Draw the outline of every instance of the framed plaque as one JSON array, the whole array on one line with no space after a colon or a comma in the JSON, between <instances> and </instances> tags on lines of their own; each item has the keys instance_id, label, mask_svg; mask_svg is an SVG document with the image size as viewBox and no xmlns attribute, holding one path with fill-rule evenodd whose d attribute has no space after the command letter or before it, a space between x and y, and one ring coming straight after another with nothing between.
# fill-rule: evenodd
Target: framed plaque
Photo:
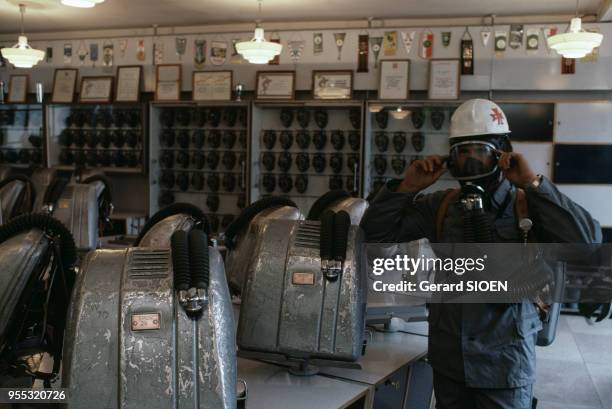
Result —
<instances>
[{"instance_id":1,"label":"framed plaque","mask_svg":"<svg viewBox=\"0 0 612 409\"><path fill-rule=\"evenodd\" d=\"M378 99L383 100L401 100L408 99L409 93L410 60L384 60L380 61L380 71L378 93Z\"/></svg>"},{"instance_id":2,"label":"framed plaque","mask_svg":"<svg viewBox=\"0 0 612 409\"><path fill-rule=\"evenodd\" d=\"M117 80L115 96L115 101L120 102L139 102L140 98L140 90L142 67L143 66L138 65L134 66L119 66L117 69Z\"/></svg>"},{"instance_id":3,"label":"framed plaque","mask_svg":"<svg viewBox=\"0 0 612 409\"><path fill-rule=\"evenodd\" d=\"M8 95L7 102L12 103L27 103L27 92L28 88L29 76L27 75L11 75L9 82Z\"/></svg>"},{"instance_id":4,"label":"framed plaque","mask_svg":"<svg viewBox=\"0 0 612 409\"><path fill-rule=\"evenodd\" d=\"M232 71L195 71L193 74L193 95L192 99L195 101L231 101L232 83L233 76Z\"/></svg>"},{"instance_id":5,"label":"framed plaque","mask_svg":"<svg viewBox=\"0 0 612 409\"><path fill-rule=\"evenodd\" d=\"M295 71L258 71L256 75L256 98L262 100L287 100L294 99L295 95Z\"/></svg>"},{"instance_id":6,"label":"framed plaque","mask_svg":"<svg viewBox=\"0 0 612 409\"><path fill-rule=\"evenodd\" d=\"M53 85L51 103L73 103L78 74L78 70L69 68L55 69Z\"/></svg>"},{"instance_id":7,"label":"framed plaque","mask_svg":"<svg viewBox=\"0 0 612 409\"><path fill-rule=\"evenodd\" d=\"M431 59L429 66L428 95L429 99L438 100L449 100L458 99L460 94L460 61L457 59Z\"/></svg>"},{"instance_id":8,"label":"framed plaque","mask_svg":"<svg viewBox=\"0 0 612 409\"><path fill-rule=\"evenodd\" d=\"M89 77L83 77L81 81L81 85L79 101L81 103L110 103L113 85L113 76L91 76Z\"/></svg>"},{"instance_id":9,"label":"framed plaque","mask_svg":"<svg viewBox=\"0 0 612 409\"><path fill-rule=\"evenodd\" d=\"M155 100L160 101L180 101L181 83L182 74L181 72L181 64L161 64L156 66L156 77Z\"/></svg>"},{"instance_id":10,"label":"framed plaque","mask_svg":"<svg viewBox=\"0 0 612 409\"><path fill-rule=\"evenodd\" d=\"M314 99L351 99L353 95L353 70L339 70L313 71L313 72L312 94Z\"/></svg>"}]
</instances>

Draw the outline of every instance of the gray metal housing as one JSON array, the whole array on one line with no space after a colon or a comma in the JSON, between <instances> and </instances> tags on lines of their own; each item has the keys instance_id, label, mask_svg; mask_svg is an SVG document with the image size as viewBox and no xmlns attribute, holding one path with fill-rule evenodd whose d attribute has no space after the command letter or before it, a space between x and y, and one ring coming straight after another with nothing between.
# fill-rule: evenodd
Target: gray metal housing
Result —
<instances>
[{"instance_id":1,"label":"gray metal housing","mask_svg":"<svg viewBox=\"0 0 612 409\"><path fill-rule=\"evenodd\" d=\"M139 247L164 248L169 248L171 237L174 232L179 230L188 231L195 225L195 219L187 214L177 214L165 218L157 223L149 229L139 243Z\"/></svg>"},{"instance_id":2,"label":"gray metal housing","mask_svg":"<svg viewBox=\"0 0 612 409\"><path fill-rule=\"evenodd\" d=\"M153 409L181 408L232 409L236 407L236 363L233 313L221 256L215 248L209 248L210 268L209 305L198 320L193 320L187 316L179 304L172 286L173 276L170 250L164 249L132 248L125 250L98 250L90 252L85 259L74 290L68 315L64 349L63 382L72 392L68 408L108 409L131 408Z\"/></svg>"},{"instance_id":3,"label":"gray metal housing","mask_svg":"<svg viewBox=\"0 0 612 409\"><path fill-rule=\"evenodd\" d=\"M351 197L339 201L329 206L329 209L333 210L334 212L338 212L342 210L347 212L350 216L352 225L359 225L364 214L368 207L368 203L365 199L359 198Z\"/></svg>"},{"instance_id":4,"label":"gray metal housing","mask_svg":"<svg viewBox=\"0 0 612 409\"><path fill-rule=\"evenodd\" d=\"M366 298L366 278L360 262L361 230L356 226L351 226L348 237L347 252L341 275L335 282L329 281L322 275L319 248L319 222L308 221L268 220L261 227L262 231L254 247L254 256L249 265L243 290L237 342L240 350L280 354L293 358L308 358L353 361L360 355L363 339Z\"/></svg>"},{"instance_id":5,"label":"gray metal housing","mask_svg":"<svg viewBox=\"0 0 612 409\"><path fill-rule=\"evenodd\" d=\"M45 235L39 229L33 229L17 235L0 244L0 345L2 344L2 340L4 333L21 295L26 285L32 274L41 261L42 255L46 252L49 242Z\"/></svg>"},{"instance_id":6,"label":"gray metal housing","mask_svg":"<svg viewBox=\"0 0 612 409\"><path fill-rule=\"evenodd\" d=\"M23 181L19 180L14 180L6 185L0 189L0 224L3 224L8 221L10 217L13 213L15 209L16 203L19 197L24 191L26 185Z\"/></svg>"},{"instance_id":7,"label":"gray metal housing","mask_svg":"<svg viewBox=\"0 0 612 409\"><path fill-rule=\"evenodd\" d=\"M269 220L303 220L304 216L297 208L290 206L282 206L280 207L272 207L264 210L257 214L243 231L239 233L236 239L237 244L235 248L228 252L225 261L226 271L230 288L241 293L244 282L244 278L250 265L250 261L254 255L254 248L264 227Z\"/></svg>"}]
</instances>

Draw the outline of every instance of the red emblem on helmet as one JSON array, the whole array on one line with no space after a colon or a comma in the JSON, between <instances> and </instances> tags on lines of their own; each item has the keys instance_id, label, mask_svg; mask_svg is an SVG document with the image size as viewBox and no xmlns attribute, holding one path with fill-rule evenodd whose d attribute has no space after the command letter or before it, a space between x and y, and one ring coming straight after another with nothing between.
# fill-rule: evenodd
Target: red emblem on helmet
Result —
<instances>
[{"instance_id":1,"label":"red emblem on helmet","mask_svg":"<svg viewBox=\"0 0 612 409\"><path fill-rule=\"evenodd\" d=\"M492 113L490 114L494 123L496 120L498 125L502 125L504 124L504 120L505 118L503 113L497 108L492 108Z\"/></svg>"}]
</instances>

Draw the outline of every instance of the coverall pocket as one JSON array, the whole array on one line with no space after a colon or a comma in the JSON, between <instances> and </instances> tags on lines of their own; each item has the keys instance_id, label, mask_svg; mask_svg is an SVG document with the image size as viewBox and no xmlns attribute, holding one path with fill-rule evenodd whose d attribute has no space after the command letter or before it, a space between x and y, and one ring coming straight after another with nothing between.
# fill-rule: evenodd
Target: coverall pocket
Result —
<instances>
[{"instance_id":1,"label":"coverall pocket","mask_svg":"<svg viewBox=\"0 0 612 409\"><path fill-rule=\"evenodd\" d=\"M522 319L516 321L516 325L517 333L521 338L525 338L530 335L535 333L542 329L543 325L538 315L533 316L529 316Z\"/></svg>"}]
</instances>

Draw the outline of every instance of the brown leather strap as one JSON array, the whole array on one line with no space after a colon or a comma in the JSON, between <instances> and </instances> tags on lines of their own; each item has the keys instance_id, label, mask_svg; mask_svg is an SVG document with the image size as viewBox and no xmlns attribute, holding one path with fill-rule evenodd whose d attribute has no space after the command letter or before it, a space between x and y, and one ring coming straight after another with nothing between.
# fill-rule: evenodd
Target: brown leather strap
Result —
<instances>
[{"instance_id":1,"label":"brown leather strap","mask_svg":"<svg viewBox=\"0 0 612 409\"><path fill-rule=\"evenodd\" d=\"M436 240L439 241L441 240L443 231L444 223L448 209L451 203L457 200L460 194L460 189L455 189L446 193L438 209L436 216Z\"/></svg>"}]
</instances>

